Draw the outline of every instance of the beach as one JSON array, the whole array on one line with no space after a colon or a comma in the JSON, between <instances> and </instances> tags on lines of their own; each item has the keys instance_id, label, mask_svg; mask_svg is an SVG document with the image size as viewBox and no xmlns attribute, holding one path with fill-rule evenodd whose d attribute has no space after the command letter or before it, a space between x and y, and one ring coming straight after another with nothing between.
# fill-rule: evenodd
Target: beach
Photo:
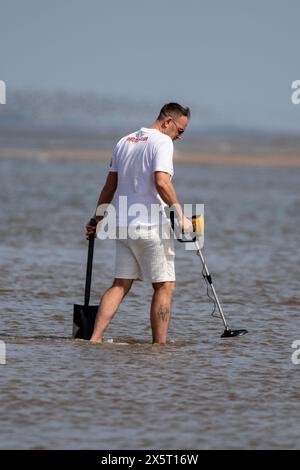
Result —
<instances>
[{"instance_id":1,"label":"beach","mask_svg":"<svg viewBox=\"0 0 300 470\"><path fill-rule=\"evenodd\" d=\"M256 153L252 154L248 153L242 154L212 153L201 153L185 151L175 151L174 161L179 164L190 163L204 165L233 166L284 167L291 168L296 167L300 167L300 153L291 152L281 153ZM29 159L37 160L86 161L105 161L109 162L111 158L111 150L107 149L71 148L57 148L51 149L43 147L22 148L16 147L0 147L0 158L5 159L11 158L24 160Z\"/></svg>"}]
</instances>

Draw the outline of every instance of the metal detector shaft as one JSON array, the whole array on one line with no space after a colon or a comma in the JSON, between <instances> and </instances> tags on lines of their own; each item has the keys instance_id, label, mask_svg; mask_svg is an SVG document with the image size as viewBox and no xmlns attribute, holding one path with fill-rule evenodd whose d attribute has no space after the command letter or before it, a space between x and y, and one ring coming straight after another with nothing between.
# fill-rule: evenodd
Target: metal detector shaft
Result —
<instances>
[{"instance_id":1,"label":"metal detector shaft","mask_svg":"<svg viewBox=\"0 0 300 470\"><path fill-rule=\"evenodd\" d=\"M212 281L212 279L207 267L205 260L200 247L198 239L197 241L196 239L195 243L199 255L205 272L206 277L210 285L219 311L226 331L227 330L230 329L229 328L227 323L220 303Z\"/></svg>"}]
</instances>

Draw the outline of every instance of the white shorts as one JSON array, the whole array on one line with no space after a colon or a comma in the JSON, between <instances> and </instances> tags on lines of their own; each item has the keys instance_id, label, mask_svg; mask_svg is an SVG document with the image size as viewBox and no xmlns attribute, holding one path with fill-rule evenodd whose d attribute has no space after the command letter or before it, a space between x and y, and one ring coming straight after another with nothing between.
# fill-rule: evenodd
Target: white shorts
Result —
<instances>
[{"instance_id":1,"label":"white shorts","mask_svg":"<svg viewBox=\"0 0 300 470\"><path fill-rule=\"evenodd\" d=\"M171 226L167 225L154 226L142 228L130 227L121 228L127 233L127 238L123 239L119 236L116 242L116 251L115 278L147 280L153 283L171 281L175 281L175 261L174 240L172 237L173 232L169 230Z\"/></svg>"}]
</instances>

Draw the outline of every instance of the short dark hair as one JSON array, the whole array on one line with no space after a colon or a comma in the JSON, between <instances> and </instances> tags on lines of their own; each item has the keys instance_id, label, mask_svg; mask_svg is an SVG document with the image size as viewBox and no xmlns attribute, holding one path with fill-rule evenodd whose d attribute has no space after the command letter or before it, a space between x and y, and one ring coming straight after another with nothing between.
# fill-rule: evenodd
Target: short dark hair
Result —
<instances>
[{"instance_id":1,"label":"short dark hair","mask_svg":"<svg viewBox=\"0 0 300 470\"><path fill-rule=\"evenodd\" d=\"M185 107L180 105L180 104L173 102L164 105L161 109L159 115L157 119L161 121L165 118L165 117L170 116L175 119L177 119L181 117L181 116L185 116L189 119L191 115L191 113L189 107Z\"/></svg>"}]
</instances>

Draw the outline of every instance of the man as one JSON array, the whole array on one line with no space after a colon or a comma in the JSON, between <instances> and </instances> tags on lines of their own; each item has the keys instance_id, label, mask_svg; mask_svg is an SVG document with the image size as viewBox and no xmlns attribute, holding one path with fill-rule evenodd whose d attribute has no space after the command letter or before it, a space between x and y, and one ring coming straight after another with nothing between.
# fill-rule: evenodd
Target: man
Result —
<instances>
[{"instance_id":1,"label":"man","mask_svg":"<svg viewBox=\"0 0 300 470\"><path fill-rule=\"evenodd\" d=\"M142 128L138 131L122 138L115 147L108 175L98 201L98 208L111 202L117 189L117 225L119 232L125 229L126 237L116 237L116 261L114 282L102 297L95 322L94 330L90 342L101 343L105 331L123 299L129 291L135 279L145 279L151 282L154 289L150 315L153 343L166 344L173 294L175 286L174 249L174 239L170 236L165 236L170 224L163 211L166 206L172 207L175 212L182 231L188 233L193 231L192 222L184 215L171 180L173 173L173 141L180 139L186 128L190 117L190 109L175 103L169 103L163 106L156 121L148 128ZM128 212L119 214L121 197L127 197ZM95 235L96 228L88 224L86 228L87 237ZM95 216L97 223L103 219L103 209L100 216L97 210ZM143 208L135 218L136 211L132 210L137 204Z\"/></svg>"}]
</instances>

